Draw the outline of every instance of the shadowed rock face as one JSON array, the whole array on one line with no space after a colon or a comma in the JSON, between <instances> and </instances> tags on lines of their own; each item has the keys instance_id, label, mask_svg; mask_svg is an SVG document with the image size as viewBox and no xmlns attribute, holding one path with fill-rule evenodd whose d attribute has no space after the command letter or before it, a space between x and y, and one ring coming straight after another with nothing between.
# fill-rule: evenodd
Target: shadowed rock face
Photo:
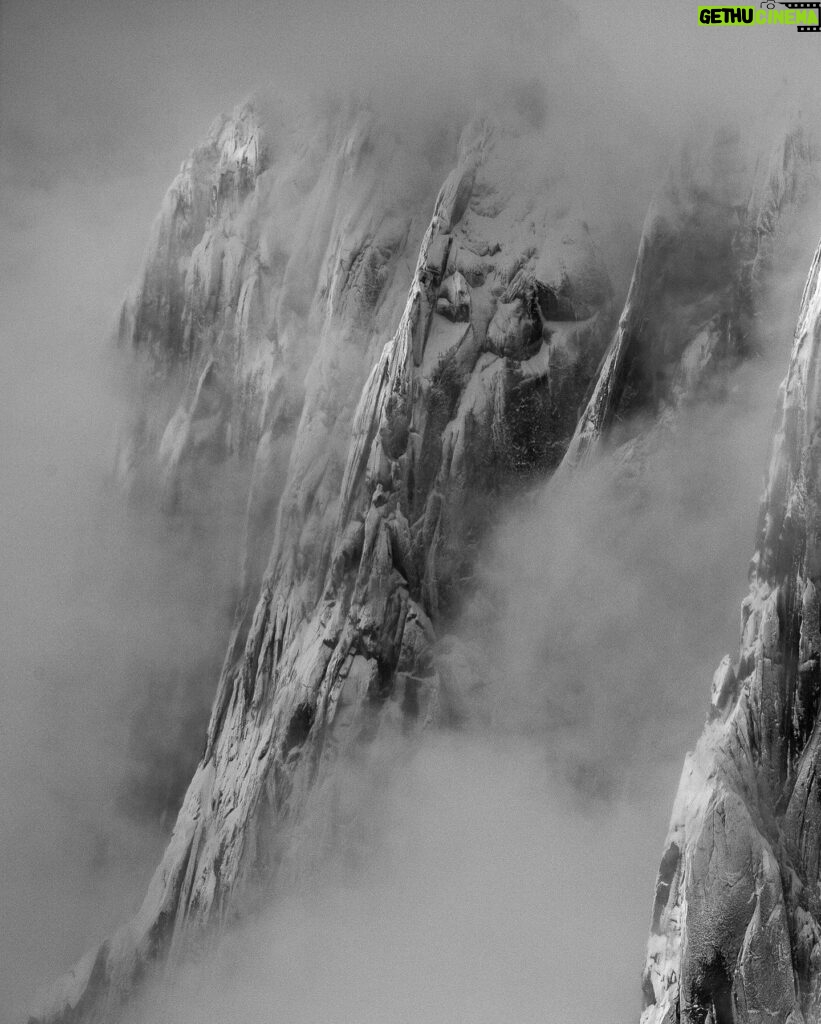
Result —
<instances>
[{"instance_id":1,"label":"shadowed rock face","mask_svg":"<svg viewBox=\"0 0 821 1024\"><path fill-rule=\"evenodd\" d=\"M738 131L719 131L712 137L687 144L656 195L647 214L635 268L623 311L594 389L579 422L565 460L567 467L577 466L599 447L599 442L615 423L632 417L659 418L684 400L718 391L725 371L770 343L756 323L774 297L764 293L773 270L784 272L784 238L789 236L812 188L813 147L807 131L798 127L756 153Z\"/></svg>"},{"instance_id":2,"label":"shadowed rock face","mask_svg":"<svg viewBox=\"0 0 821 1024\"><path fill-rule=\"evenodd\" d=\"M164 856L138 914L62 979L34 1021L109 1022L154 965L196 947L208 927L233 921L309 853L298 822L342 755L384 736L448 723L454 715L446 676L432 653L441 628L458 609L481 539L507 495L563 465L567 471L618 418L640 411L660 420L749 350L745 300L787 209L795 205L808 152L797 135L783 147L780 174L755 173L736 139L720 137L705 147L702 164L677 168L648 218L628 301L615 333L610 284L568 182L538 173L532 129L510 130L503 119L477 118L463 129L448 169L438 167L446 145L406 146L369 112L340 108L312 112L308 129L252 103L218 123L185 165L164 202L141 285L123 308L120 342L133 351L138 412L121 439L118 469L127 489L159 493L169 511L203 500L227 465L247 502L245 553L237 610L202 755ZM748 845L730 855L741 880L732 890L734 923L760 890L769 962L780 964L779 914L789 913L773 885L779 863L763 838L765 825L728 793L711 826L718 837L728 814L744 817ZM679 898L685 838L678 834L663 864L655 931L665 937L682 915ZM698 935L704 967L688 998L724 1005L735 995L729 959L705 962L714 937L706 924ZM739 669L726 670L715 729L735 695ZM767 763L776 787L782 748L773 736ZM768 597L759 597L747 619L763 625ZM707 272L701 255L720 249L717 275ZM813 840L796 829L796 842L812 861ZM698 870L705 886L713 868L710 858Z\"/></svg>"}]
</instances>

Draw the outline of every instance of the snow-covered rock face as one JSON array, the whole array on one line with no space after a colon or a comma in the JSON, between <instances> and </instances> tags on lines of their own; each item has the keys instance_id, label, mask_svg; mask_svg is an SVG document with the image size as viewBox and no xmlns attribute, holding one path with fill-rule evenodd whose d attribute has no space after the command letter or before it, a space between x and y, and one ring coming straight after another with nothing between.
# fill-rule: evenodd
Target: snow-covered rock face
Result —
<instances>
[{"instance_id":1,"label":"snow-covered rock face","mask_svg":"<svg viewBox=\"0 0 821 1024\"><path fill-rule=\"evenodd\" d=\"M444 173L435 161L397 139L367 111L332 106L285 118L275 103L253 102L214 123L206 142L192 153L169 190L154 228L143 278L123 307L119 331L122 349L135 355L133 417L120 439L117 474L130 492L159 491L165 507L188 513L226 488L226 466L233 489L248 496L245 592L258 587L271 545L278 497L284 487L291 445L302 414L307 387L321 384L307 373L321 345L337 350L332 391L324 405L328 438L340 446L366 372L401 314L422 234L429 218L430 196Z\"/></svg>"},{"instance_id":2,"label":"snow-covered rock face","mask_svg":"<svg viewBox=\"0 0 821 1024\"><path fill-rule=\"evenodd\" d=\"M137 414L120 443L119 473L128 489L157 488L171 509L202 500L227 465L247 503L245 554L239 602L202 757L181 808L171 841L138 914L66 976L34 1020L108 1022L154 963L185 954L206 930L241 915L309 852L297 826L341 756L400 729L406 736L454 717L448 667L436 659L435 641L460 606L479 546L506 494L561 467L569 473L615 422L638 412L654 427L752 348L753 285L766 279L768 262L808 180L809 148L796 133L778 148L773 170L747 159L738 138L719 136L672 172L647 219L627 304L616 323L609 280L570 182L544 166L545 146L536 129L480 116L463 128L443 169L447 135L428 146L407 145L368 111L338 107L295 122L251 104L218 123L175 180L158 219L142 283L122 311L120 339L135 355ZM737 924L756 900L757 937L733 932L727 947L743 966L745 999L788 1011L789 914L811 913L810 899L780 889L778 849L767 832L799 741L771 729L755 736L767 774L761 782L739 754L738 778L752 779L750 791L728 788L710 805L708 768L695 758L676 814L690 822L711 805L709 835L677 823L662 868L647 991L654 994L648 1020L667 1020L686 981L688 1006L724 1005L728 982L707 952L732 932L698 895L724 885L728 918ZM763 554L744 626L749 639L740 665L725 665L715 680L714 737L753 711L775 711L806 744L815 707L812 668L799 699L782 708L772 682L778 648L800 635L800 663L813 665L819 632L785 626L782 592L783 557ZM816 861L818 843L798 813L789 835L808 863ZM743 689L754 676L762 692L736 712ZM793 412L786 444L799 445L801 412ZM810 466L798 457L788 464L806 482ZM818 609L809 583L800 588L801 602ZM804 489L789 522L798 522L807 505ZM728 849L727 870L711 852L718 843ZM755 972L762 954L773 978ZM766 549L780 552L779 526ZM695 843L701 859L681 857Z\"/></svg>"},{"instance_id":3,"label":"snow-covered rock face","mask_svg":"<svg viewBox=\"0 0 821 1024\"><path fill-rule=\"evenodd\" d=\"M340 753L398 725L405 733L448 717L448 696L432 658L438 623L455 609L478 543L504 493L559 464L576 424L576 411L592 381L614 325L609 279L567 186L533 160L540 148L527 133L479 117L463 130L437 195L432 160L409 150L369 112L333 110L301 130L249 106L216 125L206 143L187 161L164 203L141 286L124 306L120 341L133 349L140 369L138 414L121 441L118 468L127 488L158 487L169 509L200 500L220 467L232 462L248 495L246 557L240 601L201 761L185 799L169 846L138 915L65 978L41 1020L107 1020L150 963L185 951L206 925L232 919L280 874L289 830Z\"/></svg>"}]
</instances>

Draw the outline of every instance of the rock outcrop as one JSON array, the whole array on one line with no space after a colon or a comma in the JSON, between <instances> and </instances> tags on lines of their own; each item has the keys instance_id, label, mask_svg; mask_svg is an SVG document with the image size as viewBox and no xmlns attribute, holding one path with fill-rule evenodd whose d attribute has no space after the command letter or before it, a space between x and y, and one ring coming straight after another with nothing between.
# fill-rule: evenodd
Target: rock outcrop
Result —
<instances>
[{"instance_id":1,"label":"rock outcrop","mask_svg":"<svg viewBox=\"0 0 821 1024\"><path fill-rule=\"evenodd\" d=\"M814 1021L821 1016L821 950L819 848L821 814L816 783L819 743L819 576L818 531L819 340L821 336L821 252L819 248L805 288L787 377L782 386L747 596L741 604L741 643L736 659L724 658L714 676L708 721L698 746L685 762L657 884L646 970L644 1024L750 1021L785 1022Z\"/></svg>"},{"instance_id":2,"label":"rock outcrop","mask_svg":"<svg viewBox=\"0 0 821 1024\"><path fill-rule=\"evenodd\" d=\"M131 491L158 492L169 511L206 499L226 471L247 501L245 556L237 609L202 755L166 851L138 914L64 978L32 1020L57 1024L109 1022L155 966L196 948L210 928L234 921L271 889L288 864L306 854L297 829L308 802L344 754L395 728L409 734L455 715L448 675L434 656L435 641L460 607L480 542L506 497L558 469L569 473L616 423L631 416L645 429L721 379L721 372L756 348L754 288L767 277L769 257L800 202L810 150L800 131L788 137L769 170L746 156L739 136L719 136L674 172L648 217L627 304L617 324L608 276L569 180L540 167L535 126L478 116L455 137L407 146L371 112L337 106L311 116L308 129L253 102L217 124L184 166L163 203L141 285L124 306L119 337L134 359L138 411L119 445L118 472ZM794 608L818 606L801 538L811 507L808 403L799 404L813 363L808 341L796 366L783 442L791 454L773 465L767 534L745 623L746 654L718 680L712 735L731 733L745 688L759 679L755 708L777 716L747 741L767 773L725 789L698 846L689 825L675 824L659 887L649 1020L666 1020L686 976L688 1007L716 1006L735 996L728 960L709 960L714 945L739 958L749 1006L765 982L754 968L763 956L774 980L767 1006L789 1010L791 921L810 931L814 903L798 869L787 891L779 873L788 841L773 847L771 825L786 814L797 864L817 862L815 832L779 801L789 779L797 796L813 797L811 746L819 643ZM712 899L731 875L712 877L719 845L736 871L726 899L727 926L695 894L683 905L686 871ZM777 669L795 675L796 696L785 704L775 679L776 652L803 645ZM755 903L756 936L732 930ZM803 314L804 334L814 329L814 282ZM807 940L806 992L812 992L814 932ZM432 185L448 150L453 158L437 196ZM681 921L701 921L685 951ZM727 832L728 814L743 825L741 845Z\"/></svg>"},{"instance_id":3,"label":"rock outcrop","mask_svg":"<svg viewBox=\"0 0 821 1024\"><path fill-rule=\"evenodd\" d=\"M578 466L600 447L599 443L618 421L658 419L684 401L720 391L727 370L772 344L767 335L768 307L777 301L772 279L785 264L785 247L800 224L815 181L811 135L799 125L759 151L740 130L719 130L712 136L687 142L653 200L645 222L633 276L619 324L565 458L566 467Z\"/></svg>"},{"instance_id":4,"label":"rock outcrop","mask_svg":"<svg viewBox=\"0 0 821 1024\"><path fill-rule=\"evenodd\" d=\"M185 164L163 207L142 287L125 305L121 334L143 365L141 413L121 444L120 475L129 487L157 486L170 509L207 489L215 468L233 459L249 490L247 557L241 596L200 764L185 797L170 844L138 915L67 975L37 1020L109 1021L152 964L183 953L212 925L232 920L272 885L309 794L330 773L339 754L398 724L405 732L448 718L448 693L432 659L437 625L454 612L480 538L504 494L559 464L613 328L611 287L589 232L568 197L568 183L533 174L527 132L479 117L465 128L421 239L416 210L429 167L410 173L417 164L369 113L334 111L303 154L289 158L293 149L249 106L215 127L208 142ZM256 576L264 549L271 551L261 584Z\"/></svg>"}]
</instances>

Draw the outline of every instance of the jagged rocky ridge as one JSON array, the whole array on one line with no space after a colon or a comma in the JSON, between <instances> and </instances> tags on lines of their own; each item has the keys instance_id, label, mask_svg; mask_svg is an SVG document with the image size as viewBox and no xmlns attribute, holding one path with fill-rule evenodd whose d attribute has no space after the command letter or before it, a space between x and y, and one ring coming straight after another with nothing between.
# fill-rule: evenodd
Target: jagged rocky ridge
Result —
<instances>
[{"instance_id":1,"label":"jagged rocky ridge","mask_svg":"<svg viewBox=\"0 0 821 1024\"><path fill-rule=\"evenodd\" d=\"M447 724L454 712L449 669L435 657L435 643L466 590L477 545L507 493L562 467L570 471L616 422L637 413L657 424L755 348L753 282L765 282L772 255L805 197L811 150L801 130L788 135L768 164L748 158L739 136L718 135L673 171L648 217L625 310L616 326L607 274L566 181L533 173L533 127L478 117L462 131L451 168L429 211L446 135L410 151L371 112L331 106L306 129L251 103L215 125L207 141L182 167L157 222L143 280L122 311L120 341L134 352L138 412L120 444L119 473L128 489L158 491L169 511L207 494L220 467L231 464L248 496L244 568L236 616L200 763L180 811L172 839L138 915L67 974L34 1020L107 1022L154 966L195 946L207 927L233 921L301 854L297 828L310 794L332 775L335 759L386 731Z\"/></svg>"},{"instance_id":2,"label":"jagged rocky ridge","mask_svg":"<svg viewBox=\"0 0 821 1024\"><path fill-rule=\"evenodd\" d=\"M725 378L722 371L772 343L758 322L776 300L773 272L790 266L801 246L789 253L785 249L801 224L814 185L813 144L807 128L797 127L768 145L753 142L738 130L719 130L711 139L686 143L652 202L646 218L634 271L619 323L564 460L565 467L577 467L599 448L601 440L618 421L650 416L661 420L682 402L719 390Z\"/></svg>"},{"instance_id":3,"label":"jagged rocky ridge","mask_svg":"<svg viewBox=\"0 0 821 1024\"><path fill-rule=\"evenodd\" d=\"M139 358L142 407L120 447L119 474L131 489L158 487L169 509L208 488L214 465L246 457L249 499L245 572L240 601L201 761L180 812L171 842L138 915L83 961L60 985L42 1019L108 1020L151 964L187 947L207 925L231 919L273 881L287 836L317 779L329 774L339 753L401 720L410 729L447 715L447 697L431 657L436 622L453 607L483 529L506 488L558 464L575 426L577 408L591 382L613 327L611 287L586 226L573 211L565 183L532 178L528 131L478 118L462 132L453 166L437 196L429 191L431 167L412 155L367 111L331 109L314 136L293 146L294 128L266 125L253 104L215 126L207 143L186 163L164 204L142 285L124 306L120 333ZM254 576L266 547L272 550L261 586ZM416 211L433 203L424 234Z\"/></svg>"}]
</instances>

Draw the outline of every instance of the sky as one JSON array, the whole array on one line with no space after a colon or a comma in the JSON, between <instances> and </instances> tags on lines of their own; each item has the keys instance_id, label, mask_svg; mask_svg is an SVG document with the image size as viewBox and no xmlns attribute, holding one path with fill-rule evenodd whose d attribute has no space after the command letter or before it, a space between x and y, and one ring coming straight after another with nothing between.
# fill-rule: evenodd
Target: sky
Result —
<instances>
[{"instance_id":1,"label":"sky","mask_svg":"<svg viewBox=\"0 0 821 1024\"><path fill-rule=\"evenodd\" d=\"M681 133L719 118L778 120L792 96L812 110L821 72L821 38L786 28L723 29L699 27L691 0L595 0L567 4L571 16L531 0L429 0L403 5L374 0L259 2L248 0L0 0L0 610L0 769L4 778L0 848L4 933L0 940L0 1019L13 1019L38 983L58 973L135 907L164 842L168 822L153 822L122 803L144 765L131 743L135 721L155 730L164 672L203 675L190 728L202 720L224 620L224 585L235 552L220 532L212 559L193 559L185 542L152 521L126 516L108 484L119 405L116 370L107 354L120 301L139 271L153 216L182 159L214 119L263 84L286 96L355 90L381 103L396 119L466 109L515 76L550 77L555 62L560 67L564 108L555 146L602 137L603 153L646 172L621 176L608 202L635 221L650 195L655 168L664 164ZM698 731L706 676L683 701L688 727L668 755L653 802L672 790L680 758ZM655 810L651 850L627 885L649 894L668 810ZM722 588L715 659L734 646L734 602ZM569 19L575 18L585 42L564 65L554 51ZM745 541L725 541L722 548L743 593ZM743 525L751 546L756 480L749 482ZM622 847L627 858L648 847L631 838ZM708 518L723 521L720 504ZM726 487L728 508L737 495Z\"/></svg>"}]
</instances>

